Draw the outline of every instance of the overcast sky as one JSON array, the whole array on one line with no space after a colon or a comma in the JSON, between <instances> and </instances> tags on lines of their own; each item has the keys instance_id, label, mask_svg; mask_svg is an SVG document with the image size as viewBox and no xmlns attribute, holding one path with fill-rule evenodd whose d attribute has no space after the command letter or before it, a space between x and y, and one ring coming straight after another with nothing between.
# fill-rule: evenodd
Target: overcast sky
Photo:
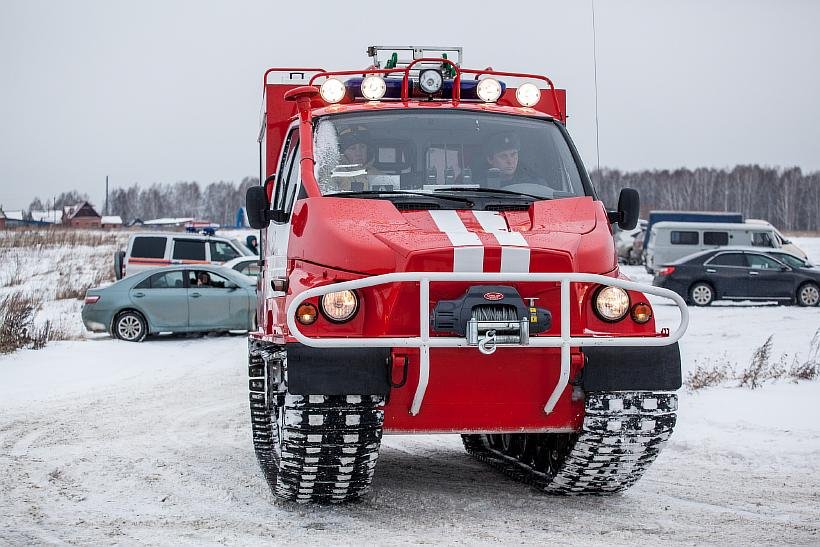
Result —
<instances>
[{"instance_id":1,"label":"overcast sky","mask_svg":"<svg viewBox=\"0 0 820 547\"><path fill-rule=\"evenodd\" d=\"M78 189L102 206L105 176L109 174L112 187L155 182L237 180L258 173L257 145L262 73L269 66L321 66L328 69L364 68L367 45L462 45L467 67L545 73L568 92L569 129L589 169L597 165L591 2L423 2L415 9L368 2L186 1L64 1L1 0L0 25L0 203L6 211L26 207L35 195L46 199L65 190ZM628 170L706 166L729 167L745 162L820 171L820 1L618 1L596 0L600 165Z\"/></svg>"}]
</instances>

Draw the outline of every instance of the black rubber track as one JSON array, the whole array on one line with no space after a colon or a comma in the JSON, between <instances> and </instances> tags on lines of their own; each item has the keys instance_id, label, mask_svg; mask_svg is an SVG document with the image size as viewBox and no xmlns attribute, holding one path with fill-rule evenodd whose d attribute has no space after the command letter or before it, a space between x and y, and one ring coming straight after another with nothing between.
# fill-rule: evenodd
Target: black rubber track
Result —
<instances>
[{"instance_id":1,"label":"black rubber track","mask_svg":"<svg viewBox=\"0 0 820 547\"><path fill-rule=\"evenodd\" d=\"M530 484L539 490L552 494L575 495L602 495L622 491L636 482L655 459L670 436L676 420L677 397L674 393L638 391L634 392L595 392L586 394L585 417L581 431L573 434L521 434L513 437L508 451L501 449L495 435L462 435L464 446L470 455L505 473L509 478Z\"/></svg>"},{"instance_id":2,"label":"black rubber track","mask_svg":"<svg viewBox=\"0 0 820 547\"><path fill-rule=\"evenodd\" d=\"M249 361L249 381L251 420L255 453L268 483L277 498L297 502L339 503L357 499L369 490L378 457L383 425L383 398L378 396L360 396L290 395L285 392L280 380L287 365L284 352L262 351L251 346Z\"/></svg>"}]
</instances>

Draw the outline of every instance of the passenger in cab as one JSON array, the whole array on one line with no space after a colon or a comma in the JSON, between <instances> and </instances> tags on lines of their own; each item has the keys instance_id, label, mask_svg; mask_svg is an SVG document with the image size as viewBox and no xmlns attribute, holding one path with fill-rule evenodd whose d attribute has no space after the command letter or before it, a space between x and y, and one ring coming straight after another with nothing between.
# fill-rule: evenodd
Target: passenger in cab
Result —
<instances>
[{"instance_id":1,"label":"passenger in cab","mask_svg":"<svg viewBox=\"0 0 820 547\"><path fill-rule=\"evenodd\" d=\"M488 165L487 176L487 185L492 188L501 188L514 184L529 183L544 184L536 177L519 163L519 153L521 146L520 139L516 133L510 132L501 132L491 136L485 145L486 159Z\"/></svg>"}]
</instances>

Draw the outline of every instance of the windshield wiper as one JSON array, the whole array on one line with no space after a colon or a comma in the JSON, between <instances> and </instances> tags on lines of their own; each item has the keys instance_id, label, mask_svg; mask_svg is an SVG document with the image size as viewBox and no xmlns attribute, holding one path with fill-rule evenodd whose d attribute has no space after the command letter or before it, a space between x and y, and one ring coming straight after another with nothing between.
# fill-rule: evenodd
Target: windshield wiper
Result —
<instances>
[{"instance_id":1,"label":"windshield wiper","mask_svg":"<svg viewBox=\"0 0 820 547\"><path fill-rule=\"evenodd\" d=\"M447 188L434 189L434 192L465 192L488 193L503 194L534 198L540 200L547 200L552 198L543 196L508 190L487 188L480 187L478 188L454 187L449 187Z\"/></svg>"},{"instance_id":2,"label":"windshield wiper","mask_svg":"<svg viewBox=\"0 0 820 547\"><path fill-rule=\"evenodd\" d=\"M404 195L411 196L419 196L437 199L441 199L459 202L468 204L472 206L473 202L467 198L441 195L423 192L400 191L388 190L364 190L360 191L340 192L328 194L325 196L342 197L370 196L385 195L393 195L400 196Z\"/></svg>"}]
</instances>

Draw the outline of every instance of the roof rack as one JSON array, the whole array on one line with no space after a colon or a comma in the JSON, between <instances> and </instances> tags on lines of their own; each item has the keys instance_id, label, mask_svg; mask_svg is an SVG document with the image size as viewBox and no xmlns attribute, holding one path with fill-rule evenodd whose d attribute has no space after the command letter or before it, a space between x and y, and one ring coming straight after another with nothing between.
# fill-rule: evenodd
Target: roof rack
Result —
<instances>
[{"instance_id":1,"label":"roof rack","mask_svg":"<svg viewBox=\"0 0 820 547\"><path fill-rule=\"evenodd\" d=\"M443 59L450 59L456 66L460 67L462 63L462 47L426 46L374 46L367 47L367 55L372 59L372 68L394 68L398 66L407 66L421 59L430 58ZM380 54L386 56L380 60ZM455 59L451 59L450 56L455 56ZM399 57L403 55L406 57Z\"/></svg>"}]
</instances>

